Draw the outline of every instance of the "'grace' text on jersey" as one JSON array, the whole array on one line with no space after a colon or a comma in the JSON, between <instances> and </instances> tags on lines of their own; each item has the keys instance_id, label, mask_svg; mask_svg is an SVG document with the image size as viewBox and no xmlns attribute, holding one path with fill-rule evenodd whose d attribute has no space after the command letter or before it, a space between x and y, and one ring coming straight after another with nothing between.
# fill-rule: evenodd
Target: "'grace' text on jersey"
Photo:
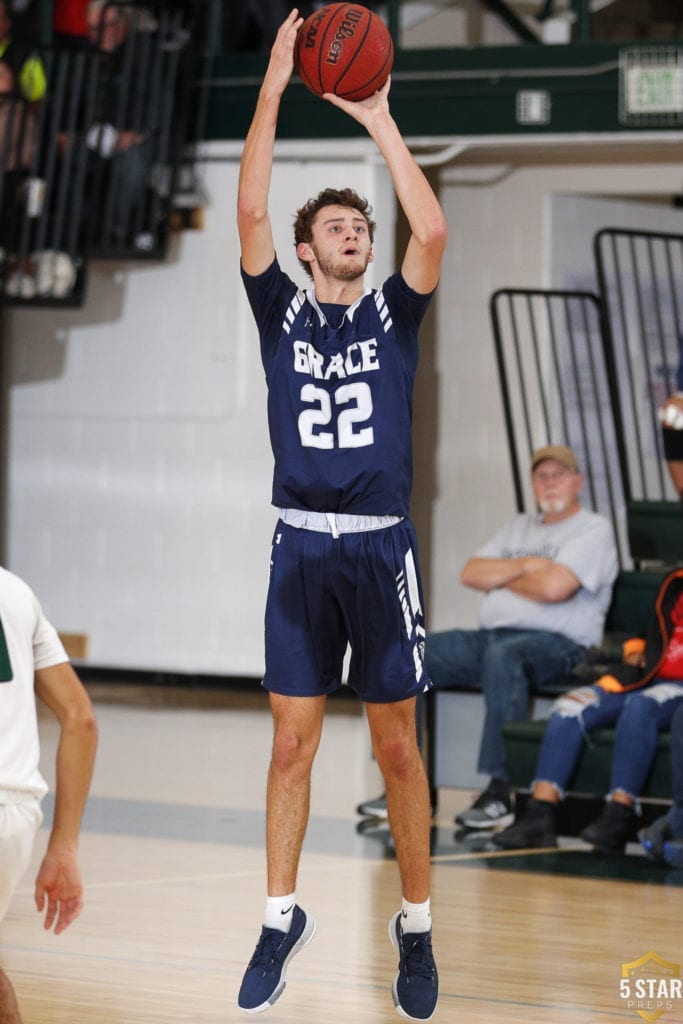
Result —
<instances>
[{"instance_id":1,"label":"'grace' text on jersey","mask_svg":"<svg viewBox=\"0 0 683 1024\"><path fill-rule=\"evenodd\" d=\"M309 375L317 379L330 380L334 376L340 379L367 371L381 369L377 353L377 340L373 338L365 341L357 341L350 344L343 353L334 353L326 358L308 341L293 341L294 366L295 372Z\"/></svg>"}]
</instances>

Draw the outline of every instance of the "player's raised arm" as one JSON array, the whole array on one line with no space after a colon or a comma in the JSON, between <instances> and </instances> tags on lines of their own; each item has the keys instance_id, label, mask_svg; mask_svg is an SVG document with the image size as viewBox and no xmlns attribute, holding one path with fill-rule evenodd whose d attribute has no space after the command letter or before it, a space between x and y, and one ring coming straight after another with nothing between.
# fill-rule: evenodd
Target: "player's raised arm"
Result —
<instances>
[{"instance_id":1,"label":"player's raised arm","mask_svg":"<svg viewBox=\"0 0 683 1024\"><path fill-rule=\"evenodd\" d=\"M401 268L405 280L413 289L421 293L431 292L438 282L441 260L447 239L447 224L438 200L424 174L409 151L389 110L388 97L390 86L390 77L382 88L368 99L355 102L344 100L332 94L325 94L324 98L347 113L364 126L377 145L389 169L397 196L410 225L411 235Z\"/></svg>"},{"instance_id":2,"label":"player's raised arm","mask_svg":"<svg viewBox=\"0 0 683 1024\"><path fill-rule=\"evenodd\" d=\"M246 138L241 161L238 194L237 220L241 246L242 265L247 274L256 275L267 269L274 257L274 244L268 206L276 128L281 98L293 72L294 64L293 53L297 32L303 20L294 8L280 28L272 48L269 62L260 91L254 116Z\"/></svg>"}]
</instances>

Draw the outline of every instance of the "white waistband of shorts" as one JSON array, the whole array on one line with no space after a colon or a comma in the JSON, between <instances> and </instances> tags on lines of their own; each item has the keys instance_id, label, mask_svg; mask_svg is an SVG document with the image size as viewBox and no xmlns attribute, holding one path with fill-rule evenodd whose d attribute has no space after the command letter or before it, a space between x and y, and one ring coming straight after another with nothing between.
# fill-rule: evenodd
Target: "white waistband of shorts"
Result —
<instances>
[{"instance_id":1,"label":"white waistband of shorts","mask_svg":"<svg viewBox=\"0 0 683 1024\"><path fill-rule=\"evenodd\" d=\"M342 534L360 532L383 529L395 525L403 520L403 516L385 515L380 516L314 512L296 509L279 509L280 519L287 524L297 528L330 533L336 538Z\"/></svg>"},{"instance_id":2,"label":"white waistband of shorts","mask_svg":"<svg viewBox=\"0 0 683 1024\"><path fill-rule=\"evenodd\" d=\"M38 794L35 790L0 788L0 804L11 804L40 802L42 794Z\"/></svg>"}]
</instances>

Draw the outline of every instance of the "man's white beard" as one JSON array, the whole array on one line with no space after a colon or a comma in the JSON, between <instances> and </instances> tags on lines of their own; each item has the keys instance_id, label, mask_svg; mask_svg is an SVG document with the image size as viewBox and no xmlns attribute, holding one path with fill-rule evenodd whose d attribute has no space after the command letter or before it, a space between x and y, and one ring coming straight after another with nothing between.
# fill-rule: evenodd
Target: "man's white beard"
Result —
<instances>
[{"instance_id":1,"label":"man's white beard","mask_svg":"<svg viewBox=\"0 0 683 1024\"><path fill-rule=\"evenodd\" d=\"M559 498L550 498L539 501L539 507L544 514L560 514L567 510L569 504L566 500Z\"/></svg>"}]
</instances>

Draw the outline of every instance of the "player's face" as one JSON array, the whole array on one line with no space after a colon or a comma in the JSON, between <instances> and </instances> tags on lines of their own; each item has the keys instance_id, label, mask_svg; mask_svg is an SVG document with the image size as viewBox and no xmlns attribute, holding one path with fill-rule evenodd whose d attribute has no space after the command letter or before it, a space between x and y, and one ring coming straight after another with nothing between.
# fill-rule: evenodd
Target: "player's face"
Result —
<instances>
[{"instance_id":1,"label":"player's face","mask_svg":"<svg viewBox=\"0 0 683 1024\"><path fill-rule=\"evenodd\" d=\"M372 244L370 240L367 221L359 212L351 208L336 205L323 207L317 214L312 226L312 238L309 247L320 271L326 276L342 281L352 281L363 276L372 257Z\"/></svg>"},{"instance_id":2,"label":"player's face","mask_svg":"<svg viewBox=\"0 0 683 1024\"><path fill-rule=\"evenodd\" d=\"M555 459L546 459L535 468L532 475L532 482L537 503L539 507L545 516L561 517L577 509L579 502L579 495L582 484L582 474L566 467Z\"/></svg>"}]
</instances>

